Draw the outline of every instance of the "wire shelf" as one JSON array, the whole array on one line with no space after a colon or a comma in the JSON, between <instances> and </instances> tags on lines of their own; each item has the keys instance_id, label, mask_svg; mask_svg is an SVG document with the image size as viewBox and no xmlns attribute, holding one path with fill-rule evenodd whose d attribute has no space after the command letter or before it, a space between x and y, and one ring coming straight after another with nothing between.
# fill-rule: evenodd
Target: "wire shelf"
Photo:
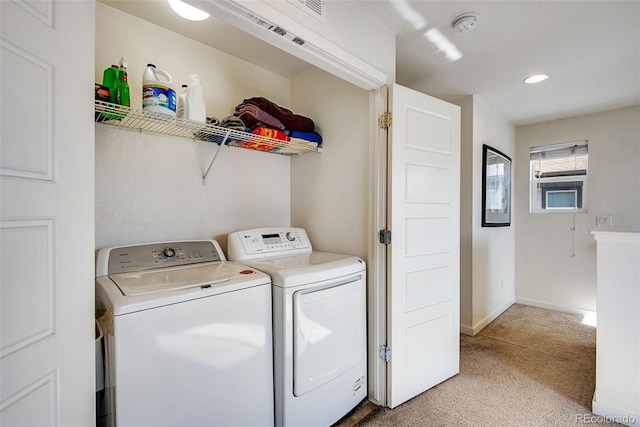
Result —
<instances>
[{"instance_id":1,"label":"wire shelf","mask_svg":"<svg viewBox=\"0 0 640 427\"><path fill-rule=\"evenodd\" d=\"M140 110L96 100L95 105L95 121L99 123L149 133L209 142L253 150L289 156L309 152L321 152L322 148L315 143L300 141L286 141L269 138L238 130L188 120L174 117L164 114Z\"/></svg>"}]
</instances>

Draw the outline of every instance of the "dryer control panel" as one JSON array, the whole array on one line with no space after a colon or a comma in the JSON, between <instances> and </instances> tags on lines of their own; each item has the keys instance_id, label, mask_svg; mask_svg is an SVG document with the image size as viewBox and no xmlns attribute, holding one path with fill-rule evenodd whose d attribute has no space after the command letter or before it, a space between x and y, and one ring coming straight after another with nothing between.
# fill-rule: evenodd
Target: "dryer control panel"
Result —
<instances>
[{"instance_id":1,"label":"dryer control panel","mask_svg":"<svg viewBox=\"0 0 640 427\"><path fill-rule=\"evenodd\" d=\"M267 255L271 257L282 255L289 255L312 252L312 248L305 230L301 228L296 228L287 227L283 228L268 228L254 229L235 232L228 235L228 247L227 252L231 260L259 258Z\"/></svg>"}]
</instances>

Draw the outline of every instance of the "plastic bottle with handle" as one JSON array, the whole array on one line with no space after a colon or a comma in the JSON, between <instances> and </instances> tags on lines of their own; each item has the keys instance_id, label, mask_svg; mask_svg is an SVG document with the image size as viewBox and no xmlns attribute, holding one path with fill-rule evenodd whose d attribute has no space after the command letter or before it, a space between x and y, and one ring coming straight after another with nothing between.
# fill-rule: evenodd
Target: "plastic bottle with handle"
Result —
<instances>
[{"instance_id":1,"label":"plastic bottle with handle","mask_svg":"<svg viewBox=\"0 0 640 427\"><path fill-rule=\"evenodd\" d=\"M104 70L103 75L103 85L109 88L109 102L117 105L117 91L119 71L119 66L114 64L110 67Z\"/></svg>"},{"instance_id":2,"label":"plastic bottle with handle","mask_svg":"<svg viewBox=\"0 0 640 427\"><path fill-rule=\"evenodd\" d=\"M200 77L196 74L191 74L190 78L190 82L187 88L185 104L185 119L206 123L206 110L203 90L200 81Z\"/></svg>"},{"instance_id":3,"label":"plastic bottle with handle","mask_svg":"<svg viewBox=\"0 0 640 427\"><path fill-rule=\"evenodd\" d=\"M167 71L159 69L153 64L147 64L143 74L143 83L142 100L143 110L175 116L176 114L176 94L173 86L173 82L171 76Z\"/></svg>"}]
</instances>

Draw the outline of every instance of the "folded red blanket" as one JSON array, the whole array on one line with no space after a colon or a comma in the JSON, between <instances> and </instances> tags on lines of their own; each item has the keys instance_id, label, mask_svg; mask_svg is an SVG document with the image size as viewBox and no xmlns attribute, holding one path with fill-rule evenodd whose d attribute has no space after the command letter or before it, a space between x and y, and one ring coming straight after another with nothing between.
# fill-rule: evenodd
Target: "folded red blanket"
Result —
<instances>
[{"instance_id":1,"label":"folded red blanket","mask_svg":"<svg viewBox=\"0 0 640 427\"><path fill-rule=\"evenodd\" d=\"M252 133L257 135L262 136L269 138L277 139L285 141L289 141L290 139L288 135L280 130L263 127L257 127L252 130Z\"/></svg>"},{"instance_id":2,"label":"folded red blanket","mask_svg":"<svg viewBox=\"0 0 640 427\"><path fill-rule=\"evenodd\" d=\"M274 151L278 148L272 144L255 141L235 141L236 145L258 151L263 151L267 152Z\"/></svg>"}]
</instances>

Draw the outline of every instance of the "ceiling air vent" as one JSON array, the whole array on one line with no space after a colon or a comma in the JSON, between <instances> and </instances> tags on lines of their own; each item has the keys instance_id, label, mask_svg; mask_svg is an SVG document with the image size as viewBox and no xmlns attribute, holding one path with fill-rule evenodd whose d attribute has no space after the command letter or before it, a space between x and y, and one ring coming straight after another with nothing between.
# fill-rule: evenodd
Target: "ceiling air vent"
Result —
<instances>
[{"instance_id":1,"label":"ceiling air vent","mask_svg":"<svg viewBox=\"0 0 640 427\"><path fill-rule=\"evenodd\" d=\"M326 22L325 9L325 0L287 0L291 3L294 4L301 9L318 19L324 23Z\"/></svg>"}]
</instances>

